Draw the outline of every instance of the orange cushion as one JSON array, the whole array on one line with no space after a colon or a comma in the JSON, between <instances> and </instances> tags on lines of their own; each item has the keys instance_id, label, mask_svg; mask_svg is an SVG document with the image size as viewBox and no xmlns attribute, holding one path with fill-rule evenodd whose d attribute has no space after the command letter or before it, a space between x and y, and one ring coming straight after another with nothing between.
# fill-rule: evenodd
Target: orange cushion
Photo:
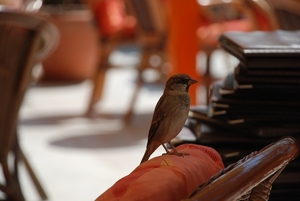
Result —
<instances>
[{"instance_id":1,"label":"orange cushion","mask_svg":"<svg viewBox=\"0 0 300 201\"><path fill-rule=\"evenodd\" d=\"M149 200L162 201L179 201L187 196L201 184L207 180L213 175L220 171L224 166L220 156L214 149L203 146L191 144L185 144L177 147L177 151L185 153L189 153L191 155L182 157L171 155L163 155L152 159L141 164L132 172L118 181L95 200L98 201L105 201L109 200L112 201L116 200L121 201L136 201L141 200L145 201Z\"/></svg>"}]
</instances>

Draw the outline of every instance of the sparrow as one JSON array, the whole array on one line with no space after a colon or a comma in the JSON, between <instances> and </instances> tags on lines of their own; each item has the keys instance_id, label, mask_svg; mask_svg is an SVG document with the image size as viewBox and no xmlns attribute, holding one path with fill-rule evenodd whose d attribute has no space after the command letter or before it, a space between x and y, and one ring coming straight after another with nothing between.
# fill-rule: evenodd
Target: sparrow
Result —
<instances>
[{"instance_id":1,"label":"sparrow","mask_svg":"<svg viewBox=\"0 0 300 201\"><path fill-rule=\"evenodd\" d=\"M175 74L167 80L163 94L160 98L155 107L148 135L148 139L145 153L141 161L141 163L148 160L151 154L161 145L163 146L166 151L166 154L173 154L179 156L190 155L185 153L179 153L171 142L171 140L177 136L182 129L184 125L187 118L190 107L190 97L188 93L190 85L197 83L198 81L185 74ZM173 150L171 153L166 147L164 143L169 143Z\"/></svg>"}]
</instances>

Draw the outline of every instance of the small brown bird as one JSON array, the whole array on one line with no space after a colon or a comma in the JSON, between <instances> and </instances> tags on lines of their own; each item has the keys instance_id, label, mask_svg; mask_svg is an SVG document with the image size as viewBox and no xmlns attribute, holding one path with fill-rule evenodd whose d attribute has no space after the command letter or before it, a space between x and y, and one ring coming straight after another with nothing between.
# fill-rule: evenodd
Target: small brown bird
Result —
<instances>
[{"instance_id":1,"label":"small brown bird","mask_svg":"<svg viewBox=\"0 0 300 201\"><path fill-rule=\"evenodd\" d=\"M161 145L162 145L168 154L174 154L179 156L188 155L184 153L179 153L172 144L171 140L177 136L182 129L184 125L187 118L190 107L190 97L188 92L190 85L197 83L199 81L192 79L189 75L183 74L176 74L168 79L163 94L159 100L155 108L148 136L148 140L146 150L141 162L147 161L152 153ZM163 143L169 143L171 146L174 152L170 152Z\"/></svg>"}]
</instances>

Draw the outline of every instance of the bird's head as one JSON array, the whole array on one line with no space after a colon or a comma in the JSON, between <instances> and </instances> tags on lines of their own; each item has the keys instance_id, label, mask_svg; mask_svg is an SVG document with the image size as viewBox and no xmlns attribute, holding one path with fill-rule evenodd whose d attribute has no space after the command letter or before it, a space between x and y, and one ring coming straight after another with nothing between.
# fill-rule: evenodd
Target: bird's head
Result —
<instances>
[{"instance_id":1,"label":"bird's head","mask_svg":"<svg viewBox=\"0 0 300 201\"><path fill-rule=\"evenodd\" d=\"M198 82L197 80L193 79L188 75L184 74L176 74L172 76L167 80L167 81L165 89L168 90L174 90L182 92L188 92L190 85L194 84Z\"/></svg>"}]
</instances>

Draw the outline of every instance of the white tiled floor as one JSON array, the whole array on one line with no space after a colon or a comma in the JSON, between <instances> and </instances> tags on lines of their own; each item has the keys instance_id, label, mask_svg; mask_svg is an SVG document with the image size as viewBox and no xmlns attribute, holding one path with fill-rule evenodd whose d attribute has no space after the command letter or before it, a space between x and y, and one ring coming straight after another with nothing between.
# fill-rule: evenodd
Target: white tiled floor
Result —
<instances>
[{"instance_id":1,"label":"white tiled floor","mask_svg":"<svg viewBox=\"0 0 300 201\"><path fill-rule=\"evenodd\" d=\"M80 83L66 84L34 85L28 91L21 109L19 133L21 145L24 151L51 201L83 201L93 200L123 176L127 175L138 165L145 150L146 140L154 106L162 93L163 86L143 87L136 105L136 113L130 126L124 125L121 119L128 105L133 90L134 80L134 71L128 67L123 69L110 70L107 78L103 99L97 106L98 115L94 118L85 118L84 114L92 85L88 80ZM22 185L25 196L29 201L40 200L36 192L25 169L21 168ZM165 151L160 147L152 156L159 155ZM117 55L118 51L115 56L120 59L123 55ZM136 56L131 56L131 62Z\"/></svg>"},{"instance_id":2,"label":"white tiled floor","mask_svg":"<svg viewBox=\"0 0 300 201\"><path fill-rule=\"evenodd\" d=\"M126 128L121 119L121 115L125 111L131 91L126 89L131 89L132 76L125 71L111 72L108 78L109 91L106 91L103 102L99 106L99 113L110 113L102 116L100 115L92 119L83 116L87 103L91 86L90 81L64 86L35 86L29 90L24 102L21 112L21 125L19 130L21 145L38 175L51 201L70 200L76 201L93 200L116 181L134 169L139 163L145 148L147 132L151 118L151 111L162 92L161 88L155 91L142 91L136 115L131 125ZM35 192L31 192L31 188L25 182L29 179L24 178L25 194L28 200L38 200ZM120 91L120 85L124 86L124 84L129 86Z\"/></svg>"}]
</instances>

